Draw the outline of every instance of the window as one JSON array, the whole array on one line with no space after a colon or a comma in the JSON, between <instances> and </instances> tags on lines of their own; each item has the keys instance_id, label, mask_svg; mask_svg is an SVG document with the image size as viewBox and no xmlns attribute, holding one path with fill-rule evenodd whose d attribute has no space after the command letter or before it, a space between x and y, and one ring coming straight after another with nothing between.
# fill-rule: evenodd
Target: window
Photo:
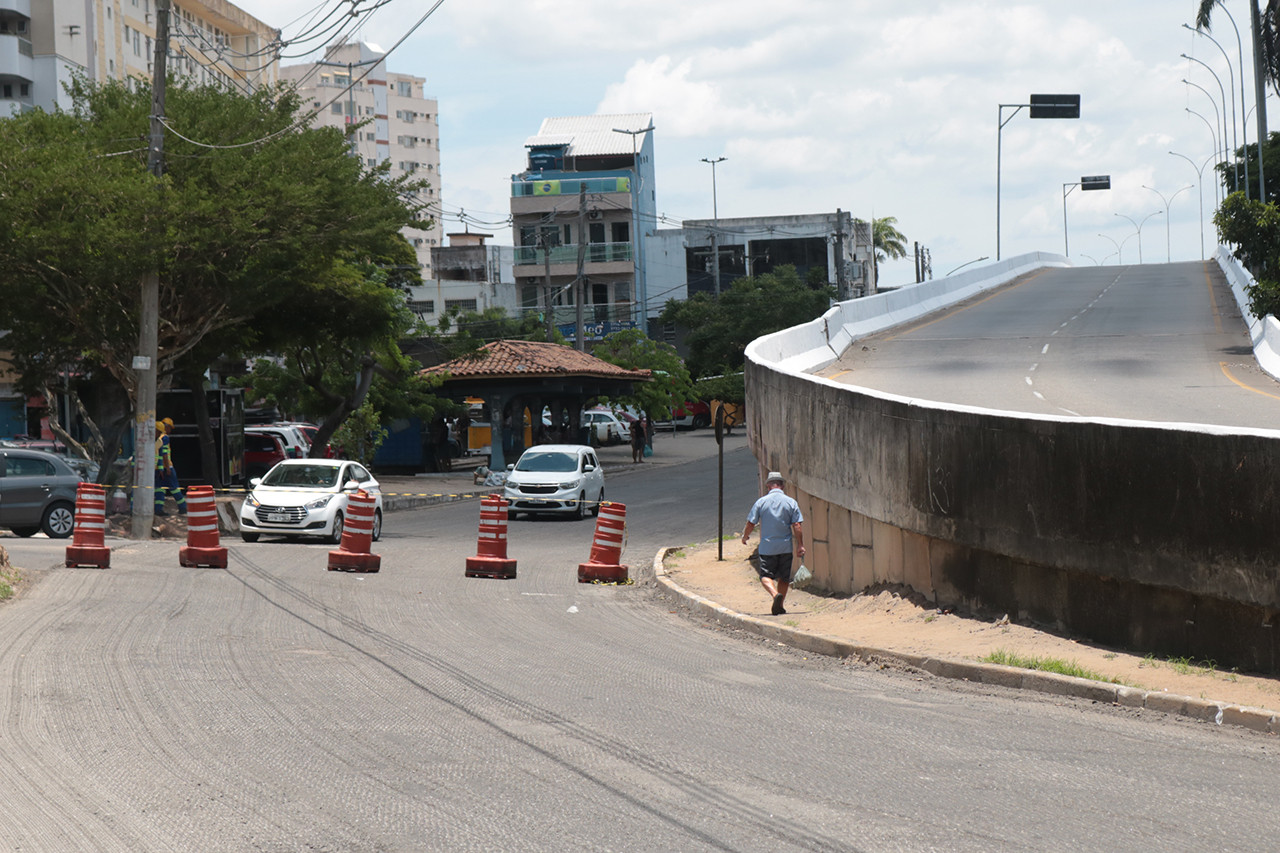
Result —
<instances>
[{"instance_id":1,"label":"window","mask_svg":"<svg viewBox=\"0 0 1280 853\"><path fill-rule=\"evenodd\" d=\"M343 111L342 105L339 103L333 103L330 108L332 114L338 115L342 115Z\"/></svg>"},{"instance_id":2,"label":"window","mask_svg":"<svg viewBox=\"0 0 1280 853\"><path fill-rule=\"evenodd\" d=\"M30 93L30 85L24 82L20 84L20 97L29 97Z\"/></svg>"},{"instance_id":3,"label":"window","mask_svg":"<svg viewBox=\"0 0 1280 853\"><path fill-rule=\"evenodd\" d=\"M401 96L408 97L412 97L412 85L410 81L397 81L397 93Z\"/></svg>"},{"instance_id":4,"label":"window","mask_svg":"<svg viewBox=\"0 0 1280 853\"><path fill-rule=\"evenodd\" d=\"M445 309L448 311L455 309L467 311L477 311L477 300L473 298L471 299L445 299Z\"/></svg>"},{"instance_id":5,"label":"window","mask_svg":"<svg viewBox=\"0 0 1280 853\"><path fill-rule=\"evenodd\" d=\"M371 168L376 167L377 163L375 158L367 158L367 166Z\"/></svg>"},{"instance_id":6,"label":"window","mask_svg":"<svg viewBox=\"0 0 1280 853\"><path fill-rule=\"evenodd\" d=\"M2 92L3 98L7 99L11 99L13 96L13 88L11 84L4 84L2 88Z\"/></svg>"}]
</instances>

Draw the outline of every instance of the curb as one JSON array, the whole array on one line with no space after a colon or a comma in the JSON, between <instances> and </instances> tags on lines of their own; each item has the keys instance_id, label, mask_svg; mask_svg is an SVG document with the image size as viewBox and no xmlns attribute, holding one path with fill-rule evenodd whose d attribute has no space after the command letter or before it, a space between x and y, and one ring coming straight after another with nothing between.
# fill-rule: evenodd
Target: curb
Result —
<instances>
[{"instance_id":1,"label":"curb","mask_svg":"<svg viewBox=\"0 0 1280 853\"><path fill-rule=\"evenodd\" d=\"M687 590L666 576L664 558L672 548L662 548L656 554L653 565L656 582L685 601L693 610L720 624L741 629L810 653L840 658L856 658L867 663L893 663L930 673L935 676L1086 700L1123 707L1161 712L1200 721L1242 728L1265 734L1280 734L1280 714L1270 710L1141 689L1057 674L993 664L916 655L863 645L827 635L810 633L737 612Z\"/></svg>"}]
</instances>

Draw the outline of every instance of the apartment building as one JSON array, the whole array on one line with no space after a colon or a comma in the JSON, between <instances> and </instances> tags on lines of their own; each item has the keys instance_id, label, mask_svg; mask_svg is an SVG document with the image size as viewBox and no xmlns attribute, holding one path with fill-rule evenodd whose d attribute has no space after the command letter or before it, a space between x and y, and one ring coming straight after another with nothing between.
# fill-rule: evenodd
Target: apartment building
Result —
<instances>
[{"instance_id":1,"label":"apartment building","mask_svg":"<svg viewBox=\"0 0 1280 853\"><path fill-rule=\"evenodd\" d=\"M37 107L48 110L71 106L64 87L78 72L95 81L118 80L150 81L154 56L155 0L0 0L0 118ZM248 91L276 80L275 50L280 32L224 0L184 0L171 5L169 71L203 83L218 83Z\"/></svg>"},{"instance_id":2,"label":"apartment building","mask_svg":"<svg viewBox=\"0 0 1280 853\"><path fill-rule=\"evenodd\" d=\"M423 320L434 325L449 309L482 312L490 308L501 308L509 316L518 316L518 304L515 284L512 274L514 254L512 246L489 245L486 241L494 235L473 232L448 233L448 245L432 248L432 265L435 277L409 290L409 308Z\"/></svg>"},{"instance_id":3,"label":"apartment building","mask_svg":"<svg viewBox=\"0 0 1280 853\"><path fill-rule=\"evenodd\" d=\"M595 338L626 328L648 328L648 320L661 311L662 302L648 295L646 239L655 231L656 207L651 113L546 118L537 133L526 141L526 169L511 178L511 208L515 255L514 271L522 310L552 311L556 325L575 330L578 268L582 263L584 316L590 326L588 337Z\"/></svg>"},{"instance_id":4,"label":"apartment building","mask_svg":"<svg viewBox=\"0 0 1280 853\"><path fill-rule=\"evenodd\" d=\"M367 43L346 43L326 49L325 60L281 67L280 77L296 84L304 109L317 111L314 126L343 128L351 137L352 153L370 168L389 162L393 176L411 175L428 180L430 185L419 200L438 210L440 182L440 154L437 100L424 94L425 78L387 71L382 49ZM415 249L424 281L433 278L432 249L442 245L442 228L438 217L430 230L404 229L403 233Z\"/></svg>"}]
</instances>

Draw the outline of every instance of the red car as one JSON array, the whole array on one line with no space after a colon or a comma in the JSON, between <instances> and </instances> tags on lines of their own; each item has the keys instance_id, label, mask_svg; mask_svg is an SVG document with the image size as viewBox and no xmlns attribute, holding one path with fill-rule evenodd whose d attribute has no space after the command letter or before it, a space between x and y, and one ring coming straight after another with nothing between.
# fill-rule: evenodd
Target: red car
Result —
<instances>
[{"instance_id":1,"label":"red car","mask_svg":"<svg viewBox=\"0 0 1280 853\"><path fill-rule=\"evenodd\" d=\"M271 434L244 432L244 468L246 480L263 476L275 465L286 458L286 452L282 439Z\"/></svg>"},{"instance_id":2,"label":"red car","mask_svg":"<svg viewBox=\"0 0 1280 853\"><path fill-rule=\"evenodd\" d=\"M711 414L709 405L700 401L686 401L684 405L675 409L672 416L672 420L677 428L685 428L698 429L708 427L711 423Z\"/></svg>"}]
</instances>

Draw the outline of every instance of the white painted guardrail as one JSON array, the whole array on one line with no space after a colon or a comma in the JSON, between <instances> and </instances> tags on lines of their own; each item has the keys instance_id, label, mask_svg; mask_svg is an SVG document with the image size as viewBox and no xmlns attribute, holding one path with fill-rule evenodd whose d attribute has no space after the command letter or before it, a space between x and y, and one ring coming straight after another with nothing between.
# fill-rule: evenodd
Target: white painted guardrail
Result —
<instances>
[{"instance_id":1,"label":"white painted guardrail","mask_svg":"<svg viewBox=\"0 0 1280 853\"><path fill-rule=\"evenodd\" d=\"M1008 282L1037 268L1074 266L1068 258L1054 253L1036 252L1013 257L952 276L928 281L836 304L818 319L755 340L747 348L746 357L788 373L799 374L821 369L835 360L854 340L937 311Z\"/></svg>"},{"instance_id":2,"label":"white painted guardrail","mask_svg":"<svg viewBox=\"0 0 1280 853\"><path fill-rule=\"evenodd\" d=\"M1250 312L1248 296L1244 286L1254 284L1254 278L1225 246L1219 246L1214 258L1223 272L1234 294L1242 316L1248 328L1256 360L1263 370L1275 378L1280 379L1280 322L1271 314L1259 319Z\"/></svg>"}]
</instances>

